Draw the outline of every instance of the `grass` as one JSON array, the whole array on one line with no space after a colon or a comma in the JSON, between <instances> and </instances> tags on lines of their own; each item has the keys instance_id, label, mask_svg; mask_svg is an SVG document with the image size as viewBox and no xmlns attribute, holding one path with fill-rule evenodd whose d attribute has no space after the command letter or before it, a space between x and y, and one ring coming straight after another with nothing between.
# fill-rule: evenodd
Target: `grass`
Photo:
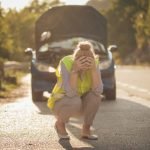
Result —
<instances>
[{"instance_id":1,"label":"grass","mask_svg":"<svg viewBox=\"0 0 150 150\"><path fill-rule=\"evenodd\" d=\"M10 92L15 89L21 85L21 81L20 83L22 77L28 72L20 70L19 71L17 70L10 70L9 72L8 70L6 74L5 72L5 76L4 78L1 82L0 97L1 98L5 98L10 97L7 95L10 95Z\"/></svg>"}]
</instances>

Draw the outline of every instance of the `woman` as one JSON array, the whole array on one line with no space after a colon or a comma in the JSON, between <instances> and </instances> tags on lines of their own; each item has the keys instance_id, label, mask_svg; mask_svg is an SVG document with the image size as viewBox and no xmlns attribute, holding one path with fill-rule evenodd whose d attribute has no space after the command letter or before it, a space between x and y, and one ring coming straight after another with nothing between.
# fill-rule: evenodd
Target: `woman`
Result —
<instances>
[{"instance_id":1,"label":"woman","mask_svg":"<svg viewBox=\"0 0 150 150\"><path fill-rule=\"evenodd\" d=\"M65 127L65 125L69 120L70 117L84 116L83 117L84 120L82 128L82 133L81 137L93 140L95 140L99 137L91 134L90 128L92 124L99 106L101 100L101 96L100 96L103 90L103 88L100 71L99 70L99 61L97 57L94 52L94 50L92 44L88 41L81 41L83 42L79 42L75 50L73 55L66 56L62 58L56 71L56 75L58 80L52 92L51 96L48 101L48 107L52 109L54 114L56 118L55 128L59 137L65 139L69 139L69 137Z\"/></svg>"}]
</instances>

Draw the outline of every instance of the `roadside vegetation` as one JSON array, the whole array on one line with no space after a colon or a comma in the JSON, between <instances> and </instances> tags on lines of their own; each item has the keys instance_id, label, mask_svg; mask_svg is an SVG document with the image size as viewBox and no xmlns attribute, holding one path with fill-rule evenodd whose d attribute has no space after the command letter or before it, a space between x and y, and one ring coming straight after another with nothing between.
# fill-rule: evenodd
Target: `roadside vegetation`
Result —
<instances>
[{"instance_id":1,"label":"roadside vegetation","mask_svg":"<svg viewBox=\"0 0 150 150\"><path fill-rule=\"evenodd\" d=\"M36 19L51 6L52 8L52 6L60 4L60 2L56 0L49 3L45 2L39 2L38 0L34 0L31 4L31 5L26 7L18 12L18 11L14 9L6 10L0 6L0 98L7 98L11 91L19 86L20 86L20 81L23 76L29 72L29 64L26 62L29 62L29 57L26 57L24 51L27 47L31 47L34 48L34 27ZM16 64L10 62L11 67L10 68L5 65L8 61L12 61L17 63L17 67L16 68Z\"/></svg>"},{"instance_id":2,"label":"roadside vegetation","mask_svg":"<svg viewBox=\"0 0 150 150\"><path fill-rule=\"evenodd\" d=\"M21 81L22 77L26 75L28 73L28 69L29 67L28 63L23 63L23 64L16 62L8 62L10 63L6 62L8 63L3 64L4 69L3 72L0 77L0 99L2 98L6 98L11 97L11 91L12 91L21 85Z\"/></svg>"},{"instance_id":3,"label":"roadside vegetation","mask_svg":"<svg viewBox=\"0 0 150 150\"><path fill-rule=\"evenodd\" d=\"M117 64L136 65L150 65L150 24L149 26L150 18L150 1L148 0L111 0L107 1L103 0L102 1L94 0L90 0L87 4L91 5L101 12L106 16L108 23L108 44L116 44L118 47L118 52L114 55L116 59Z\"/></svg>"}]
</instances>

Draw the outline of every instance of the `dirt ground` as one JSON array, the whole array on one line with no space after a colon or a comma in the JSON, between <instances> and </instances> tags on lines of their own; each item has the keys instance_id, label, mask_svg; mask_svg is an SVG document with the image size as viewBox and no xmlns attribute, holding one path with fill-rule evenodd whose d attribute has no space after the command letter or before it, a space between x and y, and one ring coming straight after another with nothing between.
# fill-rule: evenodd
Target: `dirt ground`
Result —
<instances>
[{"instance_id":1,"label":"dirt ground","mask_svg":"<svg viewBox=\"0 0 150 150\"><path fill-rule=\"evenodd\" d=\"M27 93L27 88L29 88L29 85L27 84L25 84L24 77L20 82L19 86L15 89L11 90L13 91L8 92L7 97L3 98L0 98L0 105L4 105L3 104L15 102L19 97L22 97L26 95L27 94L26 91Z\"/></svg>"}]
</instances>

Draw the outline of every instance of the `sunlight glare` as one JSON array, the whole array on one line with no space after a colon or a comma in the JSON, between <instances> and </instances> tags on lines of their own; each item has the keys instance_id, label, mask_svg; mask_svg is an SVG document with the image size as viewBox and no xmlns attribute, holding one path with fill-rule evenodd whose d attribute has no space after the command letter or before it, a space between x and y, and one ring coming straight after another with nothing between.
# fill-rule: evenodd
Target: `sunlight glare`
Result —
<instances>
[{"instance_id":1,"label":"sunlight glare","mask_svg":"<svg viewBox=\"0 0 150 150\"><path fill-rule=\"evenodd\" d=\"M67 5L80 5L87 4L85 3L89 0L60 0L60 1L65 3Z\"/></svg>"},{"instance_id":2,"label":"sunlight glare","mask_svg":"<svg viewBox=\"0 0 150 150\"><path fill-rule=\"evenodd\" d=\"M32 0L0 0L0 4L2 8L9 9L9 8L19 10L30 4ZM84 5L89 1L87 0L60 0L60 2L63 2L67 5Z\"/></svg>"},{"instance_id":3,"label":"sunlight glare","mask_svg":"<svg viewBox=\"0 0 150 150\"><path fill-rule=\"evenodd\" d=\"M23 8L28 5L31 1L32 0L0 0L1 6L6 9L12 8L11 9L15 8L15 9L19 10Z\"/></svg>"}]
</instances>

